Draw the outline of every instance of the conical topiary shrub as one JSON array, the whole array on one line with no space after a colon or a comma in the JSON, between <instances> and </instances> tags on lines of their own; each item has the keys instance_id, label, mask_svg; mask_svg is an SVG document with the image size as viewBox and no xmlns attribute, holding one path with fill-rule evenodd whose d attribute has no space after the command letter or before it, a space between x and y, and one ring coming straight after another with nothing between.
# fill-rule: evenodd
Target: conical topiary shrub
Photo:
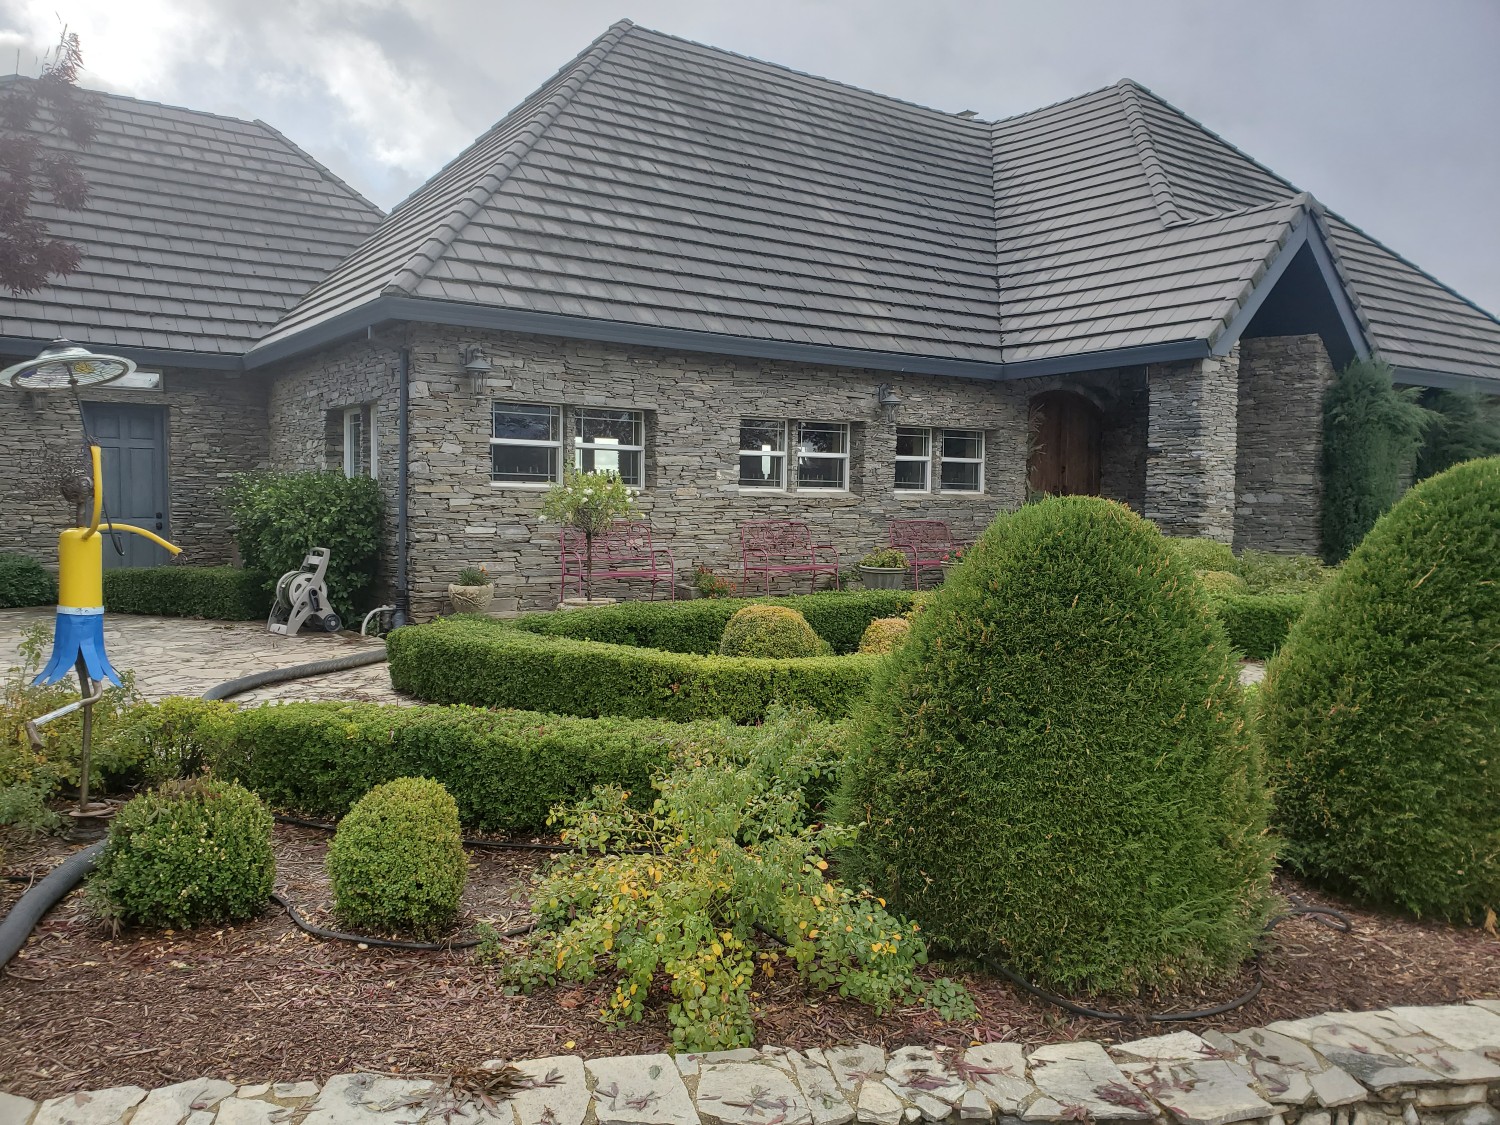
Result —
<instances>
[{"instance_id":1,"label":"conical topiary shrub","mask_svg":"<svg viewBox=\"0 0 1500 1125\"><path fill-rule=\"evenodd\" d=\"M1276 789L1275 820L1287 839L1286 858L1305 873L1370 901L1455 920L1480 918L1486 908L1500 909L1500 457L1463 463L1417 485L1370 530L1338 575L1323 587L1267 670L1261 731Z\"/></svg>"},{"instance_id":2,"label":"conical topiary shrub","mask_svg":"<svg viewBox=\"0 0 1500 1125\"><path fill-rule=\"evenodd\" d=\"M1048 498L1008 518L1003 537L992 527L914 622L908 641L885 662L858 722L841 801L841 814L862 826L849 862L898 912L914 916L937 945L996 957L1015 970L1054 988L1106 990L1146 982L1209 976L1244 959L1267 910L1268 855L1262 775L1244 728L1243 705L1229 644L1186 563L1151 525L1119 504L1089 497Z\"/></svg>"}]
</instances>

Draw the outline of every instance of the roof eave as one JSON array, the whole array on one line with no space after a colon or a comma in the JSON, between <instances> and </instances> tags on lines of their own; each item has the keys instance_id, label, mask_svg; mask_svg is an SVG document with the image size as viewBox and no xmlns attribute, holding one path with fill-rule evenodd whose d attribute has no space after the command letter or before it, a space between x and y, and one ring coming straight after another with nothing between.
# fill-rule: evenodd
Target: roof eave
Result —
<instances>
[{"instance_id":1,"label":"roof eave","mask_svg":"<svg viewBox=\"0 0 1500 1125\"><path fill-rule=\"evenodd\" d=\"M237 372L246 369L245 355L239 353L211 353L180 350L115 345L106 341L88 338L82 333L76 333L80 337L77 341L146 366L207 370L223 372ZM34 355L54 341L52 337L0 336L0 354L24 356Z\"/></svg>"}]
</instances>

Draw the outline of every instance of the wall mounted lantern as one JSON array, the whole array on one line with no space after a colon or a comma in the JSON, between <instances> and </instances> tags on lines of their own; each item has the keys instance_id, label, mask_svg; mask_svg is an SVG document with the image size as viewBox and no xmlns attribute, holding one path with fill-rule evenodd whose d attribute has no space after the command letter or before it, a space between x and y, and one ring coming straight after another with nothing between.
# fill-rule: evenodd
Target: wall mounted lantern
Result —
<instances>
[{"instance_id":1,"label":"wall mounted lantern","mask_svg":"<svg viewBox=\"0 0 1500 1125\"><path fill-rule=\"evenodd\" d=\"M483 388L486 379L493 369L490 360L480 344L469 344L463 354L464 361L463 370L470 377L472 389L479 390Z\"/></svg>"},{"instance_id":2,"label":"wall mounted lantern","mask_svg":"<svg viewBox=\"0 0 1500 1125\"><path fill-rule=\"evenodd\" d=\"M888 423L894 422L903 401L896 393L891 384L881 384L876 391L876 402L882 419Z\"/></svg>"}]
</instances>

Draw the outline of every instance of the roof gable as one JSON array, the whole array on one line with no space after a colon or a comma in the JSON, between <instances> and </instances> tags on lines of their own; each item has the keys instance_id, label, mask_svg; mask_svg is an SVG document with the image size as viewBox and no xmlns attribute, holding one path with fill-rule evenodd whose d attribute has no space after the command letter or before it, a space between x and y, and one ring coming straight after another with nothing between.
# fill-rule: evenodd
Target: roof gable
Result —
<instances>
[{"instance_id":1,"label":"roof gable","mask_svg":"<svg viewBox=\"0 0 1500 1125\"><path fill-rule=\"evenodd\" d=\"M81 211L65 211L43 202L34 207L54 235L81 245L84 261L79 271L27 296L0 295L0 336L36 341L71 335L96 345L239 356L371 232L381 211L270 126L91 91L99 106L99 128L94 142L77 156L91 187L91 199Z\"/></svg>"}]
</instances>

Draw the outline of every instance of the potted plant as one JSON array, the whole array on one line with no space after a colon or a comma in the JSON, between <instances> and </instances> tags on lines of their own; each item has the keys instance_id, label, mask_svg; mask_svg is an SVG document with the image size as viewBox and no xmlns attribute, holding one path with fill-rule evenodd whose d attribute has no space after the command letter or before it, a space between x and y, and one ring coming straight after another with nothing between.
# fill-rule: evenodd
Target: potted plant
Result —
<instances>
[{"instance_id":1,"label":"potted plant","mask_svg":"<svg viewBox=\"0 0 1500 1125\"><path fill-rule=\"evenodd\" d=\"M494 586L484 567L464 567L459 573L457 581L448 586L448 595L454 613L485 613L494 596Z\"/></svg>"},{"instance_id":2,"label":"potted plant","mask_svg":"<svg viewBox=\"0 0 1500 1125\"><path fill-rule=\"evenodd\" d=\"M554 522L576 530L584 537L584 599L564 599L562 605L612 604L614 599L601 599L596 603L592 593L594 539L605 531L617 520L629 517L635 511L634 494L614 473L583 472L566 468L563 481L549 489L544 499L541 514L542 522Z\"/></svg>"},{"instance_id":3,"label":"potted plant","mask_svg":"<svg viewBox=\"0 0 1500 1125\"><path fill-rule=\"evenodd\" d=\"M717 575L708 567L698 563L694 570L692 588L696 597L707 599L729 598L734 596L734 584L729 580Z\"/></svg>"},{"instance_id":4,"label":"potted plant","mask_svg":"<svg viewBox=\"0 0 1500 1125\"><path fill-rule=\"evenodd\" d=\"M865 556L858 565L861 581L867 589L900 589L904 587L908 564L905 554L898 549L889 547L875 550Z\"/></svg>"},{"instance_id":5,"label":"potted plant","mask_svg":"<svg viewBox=\"0 0 1500 1125\"><path fill-rule=\"evenodd\" d=\"M946 553L941 563L941 568L945 582L952 571L963 559L965 552L965 547L960 546L954 548Z\"/></svg>"}]
</instances>

